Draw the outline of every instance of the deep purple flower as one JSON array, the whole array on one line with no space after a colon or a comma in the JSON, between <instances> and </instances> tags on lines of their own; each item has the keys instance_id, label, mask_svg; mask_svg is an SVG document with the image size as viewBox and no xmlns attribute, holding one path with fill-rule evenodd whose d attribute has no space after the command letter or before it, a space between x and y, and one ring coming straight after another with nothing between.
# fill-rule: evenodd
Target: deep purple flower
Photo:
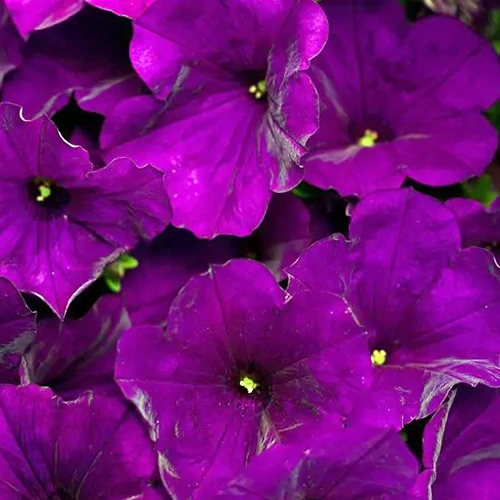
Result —
<instances>
[{"instance_id":1,"label":"deep purple flower","mask_svg":"<svg viewBox=\"0 0 500 500\"><path fill-rule=\"evenodd\" d=\"M370 357L364 333L354 321L344 302L336 296L306 291L291 298L279 287L271 273L261 264L248 260L234 260L223 266L214 266L205 274L190 280L177 297L170 310L166 331L152 327L134 327L123 335L119 343L116 370L116 378L125 395L134 402L151 427L158 444L160 471L167 488L175 498L205 498L225 484L255 455L288 436L289 432L326 414L330 415L332 425L340 425L371 381Z\"/></svg>"},{"instance_id":2,"label":"deep purple flower","mask_svg":"<svg viewBox=\"0 0 500 500\"><path fill-rule=\"evenodd\" d=\"M23 115L29 119L40 116L44 113L52 114L68 103L72 94L82 109L105 115L123 99L138 95L142 92L144 85L135 73L130 63L128 49L129 26L121 20L110 14L87 7L76 16L61 24L50 29L33 34L25 45L23 52L24 61L20 67L9 75L5 82L2 99L23 106Z\"/></svg>"},{"instance_id":3,"label":"deep purple flower","mask_svg":"<svg viewBox=\"0 0 500 500\"><path fill-rule=\"evenodd\" d=\"M133 247L143 238L152 238L163 230L170 218L170 209L163 185L163 174L152 167L138 168L128 159L118 159L102 169L93 171L86 151L64 141L55 127L46 116L29 123L23 119L17 106L4 103L0 105L0 229L0 274L12 280L20 290L33 293L43 298L58 315L63 316L71 299L88 284L97 278L104 267L121 253Z\"/></svg>"},{"instance_id":4,"label":"deep purple flower","mask_svg":"<svg viewBox=\"0 0 500 500\"><path fill-rule=\"evenodd\" d=\"M474 200L462 198L457 198L446 201L446 205L455 215L459 224L462 237L463 246L477 246L486 248L492 251L498 256L500 256L500 198L495 199L488 209L481 203Z\"/></svg>"},{"instance_id":5,"label":"deep purple flower","mask_svg":"<svg viewBox=\"0 0 500 500\"><path fill-rule=\"evenodd\" d=\"M39 321L34 341L29 351L23 357L21 368L21 381L25 384L34 384L51 387L54 392L65 399L75 399L87 391L108 396L120 396L120 391L114 380L114 368L116 356L116 344L121 333L130 327L130 321L120 298L115 296L105 296L82 318L77 320L68 318L61 322L55 315L44 318Z\"/></svg>"},{"instance_id":6,"label":"deep purple flower","mask_svg":"<svg viewBox=\"0 0 500 500\"><path fill-rule=\"evenodd\" d=\"M251 0L187 2L183 0L157 0L134 24L134 35L131 46L131 61L154 95L123 100L105 122L101 142L108 160L120 156L129 156L140 165L151 163L165 172L168 178L168 189L174 210L174 225L188 228L200 237L212 237L219 234L249 235L262 221L272 191L286 191L295 186L304 175L299 163L307 141L318 127L318 94L306 72L310 62L323 48L327 35L327 21L321 8L312 0L273 0L264 4Z\"/></svg>"},{"instance_id":7,"label":"deep purple flower","mask_svg":"<svg viewBox=\"0 0 500 500\"><path fill-rule=\"evenodd\" d=\"M19 66L22 61L22 50L23 42L20 36L12 22L4 2L4 0L0 0L0 88L2 85L4 76L13 69Z\"/></svg>"},{"instance_id":8,"label":"deep purple flower","mask_svg":"<svg viewBox=\"0 0 500 500\"><path fill-rule=\"evenodd\" d=\"M216 500L231 500L236 498L244 500L276 499L284 500L318 498L325 500L358 500L362 499L379 500L389 499L400 500L409 500L408 492L415 482L418 471L418 464L416 459L410 452L398 434L393 430L364 427L354 427L335 432L327 425L310 429L309 437L300 443L291 445L277 445L254 459L244 473L232 481L224 492L216 496Z\"/></svg>"},{"instance_id":9,"label":"deep purple flower","mask_svg":"<svg viewBox=\"0 0 500 500\"><path fill-rule=\"evenodd\" d=\"M35 386L17 387L2 385L0 389L0 497L5 500L24 499L67 499L94 500L99 499L122 500L141 493L155 473L156 465L154 449L144 427L131 407L112 398L88 395L74 402L66 403L54 396L50 389Z\"/></svg>"},{"instance_id":10,"label":"deep purple flower","mask_svg":"<svg viewBox=\"0 0 500 500\"><path fill-rule=\"evenodd\" d=\"M497 132L481 113L500 99L500 86L491 83L500 80L500 60L488 41L454 18L443 16L430 17L409 25L401 5L396 0L344 1L326 0L321 3L332 23L330 37L324 50L312 63L311 74L321 96L322 108L319 130L308 144L310 152L303 161L308 182L324 189L332 187L344 195L364 196L378 189L399 187L407 177L431 186L452 184L482 174L492 159L498 144Z\"/></svg>"},{"instance_id":11,"label":"deep purple flower","mask_svg":"<svg viewBox=\"0 0 500 500\"><path fill-rule=\"evenodd\" d=\"M35 315L30 310L17 290L12 283L5 279L0 278L0 383L19 383L19 365L23 354L33 341L35 330Z\"/></svg>"},{"instance_id":12,"label":"deep purple flower","mask_svg":"<svg viewBox=\"0 0 500 500\"><path fill-rule=\"evenodd\" d=\"M498 428L498 422L500 414L500 391L482 386L474 388L460 386L454 396L433 417L425 429L423 446L424 456L424 463L428 468L419 479L419 498L429 498L430 493L435 500L469 500L473 498L491 500L498 498L498 476L500 472L500 458L498 452L500 445L500 432Z\"/></svg>"},{"instance_id":13,"label":"deep purple flower","mask_svg":"<svg viewBox=\"0 0 500 500\"><path fill-rule=\"evenodd\" d=\"M226 237L220 237L212 241L204 241L196 239L192 234L185 230L170 227L150 243L142 243L132 254L137 260L139 264L137 268L126 272L125 276L122 280L121 294L133 325L155 325L162 326L166 322L170 306L179 291L187 282L192 277L208 270L210 264L223 263L233 257L237 257L237 245L233 240Z\"/></svg>"},{"instance_id":14,"label":"deep purple flower","mask_svg":"<svg viewBox=\"0 0 500 500\"><path fill-rule=\"evenodd\" d=\"M484 383L500 387L500 333L497 326L500 313L500 269L490 253L474 247L460 251L459 229L453 214L436 200L410 189L379 192L368 197L356 206L349 230L350 242L337 234L310 247L289 270L291 277L289 292L293 294L305 288L339 294L344 297L360 324L367 329L376 378L370 392L371 401L367 398L367 418L400 427L411 420L429 415L440 405L453 385L460 381L470 384Z\"/></svg>"}]
</instances>

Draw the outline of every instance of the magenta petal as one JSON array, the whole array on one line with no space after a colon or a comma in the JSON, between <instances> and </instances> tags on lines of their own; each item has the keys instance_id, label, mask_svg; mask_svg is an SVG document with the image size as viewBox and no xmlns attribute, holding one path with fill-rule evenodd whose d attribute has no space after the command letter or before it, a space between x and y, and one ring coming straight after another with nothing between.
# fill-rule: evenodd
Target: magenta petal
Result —
<instances>
[{"instance_id":1,"label":"magenta petal","mask_svg":"<svg viewBox=\"0 0 500 500\"><path fill-rule=\"evenodd\" d=\"M310 428L307 436L301 441L292 445L277 445L254 459L243 473L232 481L222 493L216 496L216 500L231 500L237 498L248 500L312 498L353 500L364 499L380 499L409 500L408 492L415 480L418 469L417 461L407 448L400 437L395 431L361 426L344 429L340 432L332 429L327 422L318 427Z\"/></svg>"},{"instance_id":2,"label":"magenta petal","mask_svg":"<svg viewBox=\"0 0 500 500\"><path fill-rule=\"evenodd\" d=\"M201 91L196 97L187 101L187 96L171 107L149 96L126 100L117 107L105 124L101 142L106 158L129 156L140 165L151 163L167 173L167 188L173 208L173 224L179 227L186 227L199 237L210 238L219 234L248 235L259 225L263 218L271 193L269 186L269 173L259 164L255 144L252 139L257 137L257 131L263 119L261 108L238 89L228 84L227 91L214 94ZM212 125L224 123L224 130Z\"/></svg>"},{"instance_id":3,"label":"magenta petal","mask_svg":"<svg viewBox=\"0 0 500 500\"><path fill-rule=\"evenodd\" d=\"M23 41L19 35L14 25L3 0L0 3L0 47L2 48L0 52L0 88L1 86L5 75L22 64L23 56L22 51L23 45Z\"/></svg>"},{"instance_id":4,"label":"magenta petal","mask_svg":"<svg viewBox=\"0 0 500 500\"><path fill-rule=\"evenodd\" d=\"M424 434L424 450L432 447L434 441L438 440L440 447L440 453L435 460L434 467L435 479L432 486L432 497L438 500L453 498L459 500L466 500L473 498L495 499L498 495L498 484L497 479L500 472L500 461L498 453L500 442L500 434L498 430L498 417L500 409L500 392L495 390L482 386L475 388L459 387L454 400L450 400L451 408L447 416L444 432L437 435L430 430Z\"/></svg>"},{"instance_id":5,"label":"magenta petal","mask_svg":"<svg viewBox=\"0 0 500 500\"><path fill-rule=\"evenodd\" d=\"M26 44L24 52L24 61L21 67L8 76L3 91L3 100L23 105L25 118L33 118L46 113L52 114L61 108L68 102L72 94L83 109L105 115L122 99L139 95L143 90L144 86L133 70L129 60L127 47L123 45L122 41L127 29L123 22L110 14L86 7L81 13L58 26L32 35ZM38 82L35 87L33 81Z\"/></svg>"},{"instance_id":6,"label":"magenta petal","mask_svg":"<svg viewBox=\"0 0 500 500\"><path fill-rule=\"evenodd\" d=\"M140 494L155 472L155 454L145 428L130 407L114 399L88 395L70 403L63 402L48 389L35 386L16 387L4 385L0 387L0 433L2 440L0 451L0 496L5 499L22 498L79 498L83 500L94 500L98 498L117 500Z\"/></svg>"},{"instance_id":7,"label":"magenta petal","mask_svg":"<svg viewBox=\"0 0 500 500\"><path fill-rule=\"evenodd\" d=\"M4 0L7 7L17 28L23 37L27 39L30 33L36 30L42 30L58 24L79 12L84 7L84 0L8 0Z\"/></svg>"},{"instance_id":8,"label":"magenta petal","mask_svg":"<svg viewBox=\"0 0 500 500\"><path fill-rule=\"evenodd\" d=\"M51 387L54 392L66 399L75 399L87 391L110 396L120 396L120 391L114 381L114 370L117 341L122 332L130 326L130 322L119 297L107 296L102 298L84 317L78 320L66 319L63 323L56 317L43 318L38 324L34 343L28 353L24 355L21 369L22 383L27 384L34 384Z\"/></svg>"},{"instance_id":9,"label":"magenta petal","mask_svg":"<svg viewBox=\"0 0 500 500\"><path fill-rule=\"evenodd\" d=\"M5 279L0 278L0 371L0 383L17 383L19 380L18 370L21 357L34 340L35 328L35 314L30 311L23 299L13 284Z\"/></svg>"},{"instance_id":10,"label":"magenta petal","mask_svg":"<svg viewBox=\"0 0 500 500\"><path fill-rule=\"evenodd\" d=\"M398 324L420 296L426 291L443 267L460 247L460 236L457 224L453 214L437 201L410 189L405 189L375 193L356 206L349 231L351 240L360 240L362 247L361 254L351 278L349 301L361 315L360 320L369 327L382 328L390 330L392 325Z\"/></svg>"}]
</instances>

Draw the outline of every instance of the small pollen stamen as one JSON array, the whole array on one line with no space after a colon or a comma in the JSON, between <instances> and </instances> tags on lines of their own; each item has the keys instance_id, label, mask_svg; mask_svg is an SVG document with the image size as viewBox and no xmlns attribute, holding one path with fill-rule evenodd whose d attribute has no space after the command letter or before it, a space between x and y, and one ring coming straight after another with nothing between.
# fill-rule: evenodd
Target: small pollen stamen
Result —
<instances>
[{"instance_id":1,"label":"small pollen stamen","mask_svg":"<svg viewBox=\"0 0 500 500\"><path fill-rule=\"evenodd\" d=\"M256 390L259 386L258 382L257 382L250 377L248 376L244 376L239 380L239 385L245 389L248 393L248 394L252 394L252 392Z\"/></svg>"},{"instance_id":2,"label":"small pollen stamen","mask_svg":"<svg viewBox=\"0 0 500 500\"><path fill-rule=\"evenodd\" d=\"M364 134L358 141L358 145L362 147L374 147L379 137L377 132L369 129L367 129Z\"/></svg>"},{"instance_id":3,"label":"small pollen stamen","mask_svg":"<svg viewBox=\"0 0 500 500\"><path fill-rule=\"evenodd\" d=\"M41 184L43 185L38 186L38 189L40 194L36 197L36 201L38 202L42 202L46 199L50 197L51 193L51 189L49 186L45 185Z\"/></svg>"},{"instance_id":4,"label":"small pollen stamen","mask_svg":"<svg viewBox=\"0 0 500 500\"><path fill-rule=\"evenodd\" d=\"M251 85L249 88L249 93L254 94L255 98L257 99L261 99L265 96L267 92L267 88L266 81L264 80L260 80L257 84Z\"/></svg>"},{"instance_id":5,"label":"small pollen stamen","mask_svg":"<svg viewBox=\"0 0 500 500\"><path fill-rule=\"evenodd\" d=\"M384 350L373 350L371 357L371 361L373 365L379 366L384 365L387 359L387 352Z\"/></svg>"}]
</instances>

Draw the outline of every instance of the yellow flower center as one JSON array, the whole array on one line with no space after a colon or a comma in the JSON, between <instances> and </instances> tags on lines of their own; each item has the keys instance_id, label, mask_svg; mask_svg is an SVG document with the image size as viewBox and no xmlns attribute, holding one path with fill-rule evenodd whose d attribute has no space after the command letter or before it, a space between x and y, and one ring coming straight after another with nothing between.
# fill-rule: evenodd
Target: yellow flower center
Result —
<instances>
[{"instance_id":1,"label":"yellow flower center","mask_svg":"<svg viewBox=\"0 0 500 500\"><path fill-rule=\"evenodd\" d=\"M254 95L255 99L261 99L266 96L267 90L266 82L265 80L261 80L254 85L249 86L249 92Z\"/></svg>"},{"instance_id":2,"label":"yellow flower center","mask_svg":"<svg viewBox=\"0 0 500 500\"><path fill-rule=\"evenodd\" d=\"M387 358L387 354L385 350L373 350L371 357L372 364L378 366L385 364Z\"/></svg>"},{"instance_id":3,"label":"yellow flower center","mask_svg":"<svg viewBox=\"0 0 500 500\"><path fill-rule=\"evenodd\" d=\"M50 197L52 193L51 182L50 180L42 178L38 178L34 180L37 187L39 193L36 197L36 201L38 202L42 202Z\"/></svg>"},{"instance_id":4,"label":"yellow flower center","mask_svg":"<svg viewBox=\"0 0 500 500\"><path fill-rule=\"evenodd\" d=\"M258 388L259 386L258 382L257 382L249 376L245 375L240 378L239 385L243 388L250 394Z\"/></svg>"},{"instance_id":5,"label":"yellow flower center","mask_svg":"<svg viewBox=\"0 0 500 500\"><path fill-rule=\"evenodd\" d=\"M362 147L373 147L378 139L378 137L379 137L377 132L369 129L367 129L364 134L358 141L358 145Z\"/></svg>"}]
</instances>

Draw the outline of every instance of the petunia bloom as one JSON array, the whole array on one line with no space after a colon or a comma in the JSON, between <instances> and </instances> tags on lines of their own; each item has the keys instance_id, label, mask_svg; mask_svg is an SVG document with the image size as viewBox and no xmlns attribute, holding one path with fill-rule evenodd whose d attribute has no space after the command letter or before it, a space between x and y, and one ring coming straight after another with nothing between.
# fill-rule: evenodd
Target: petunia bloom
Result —
<instances>
[{"instance_id":1,"label":"petunia bloom","mask_svg":"<svg viewBox=\"0 0 500 500\"><path fill-rule=\"evenodd\" d=\"M29 119L38 117L45 113L52 115L68 103L72 95L82 109L106 115L123 99L138 95L144 92L145 86L135 73L130 63L128 49L130 35L130 27L125 21L105 12L86 7L82 12L61 24L32 35L23 48L22 60L17 69L8 75L3 90L2 99L23 106L23 116Z\"/></svg>"},{"instance_id":2,"label":"petunia bloom","mask_svg":"<svg viewBox=\"0 0 500 500\"><path fill-rule=\"evenodd\" d=\"M35 336L29 351L22 356L21 371L21 383L48 386L58 395L66 400L75 399L87 392L109 396L121 396L120 391L114 380L114 369L116 354L116 345L119 337L130 325L130 321L120 298L116 296L105 296L100 299L89 312L79 319L66 318L62 323L54 314L43 318L38 322Z\"/></svg>"},{"instance_id":3,"label":"petunia bloom","mask_svg":"<svg viewBox=\"0 0 500 500\"><path fill-rule=\"evenodd\" d=\"M460 249L461 241L457 222L452 213L436 200L408 189L375 193L360 202L354 210L349 232L351 242L338 235L319 242L305 251L300 258L288 271L291 277L288 291L293 294L304 289L320 290L338 294L346 300L358 321L367 331L375 371L374 382L366 401L366 412L363 417L399 428L413 419L425 417L437 409L453 386L460 381L469 384L483 383L496 387L500 386L500 366L499 362L500 336L498 321L500 314L500 268L489 251L477 248Z\"/></svg>"},{"instance_id":4,"label":"petunia bloom","mask_svg":"<svg viewBox=\"0 0 500 500\"><path fill-rule=\"evenodd\" d=\"M432 498L436 500L469 500L473 498L492 500L498 498L498 476L500 472L500 459L498 453L500 442L500 433L498 429L498 420L500 413L500 391L483 386L472 388L465 386L459 386L454 396L439 410L426 427L423 440L424 465L429 468L421 474L417 490L420 498Z\"/></svg>"},{"instance_id":5,"label":"petunia bloom","mask_svg":"<svg viewBox=\"0 0 500 500\"><path fill-rule=\"evenodd\" d=\"M395 430L391 430L357 426L334 432L327 425L309 429L309 437L302 442L285 445L277 445L252 460L247 470L231 482L224 491L215 497L218 500L228 500L239 498L247 500L274 499L319 498L323 500L357 500L361 499L380 500L388 498L396 500L407 500L410 488L414 485L418 471L418 463Z\"/></svg>"},{"instance_id":6,"label":"petunia bloom","mask_svg":"<svg viewBox=\"0 0 500 500\"><path fill-rule=\"evenodd\" d=\"M150 426L158 446L160 471L164 484L174 498L207 498L222 487L255 455L284 439L305 424L315 422L323 415L329 415L332 426L340 426L370 384L372 369L364 332L355 322L343 300L333 295L306 291L291 298L278 286L271 272L261 264L250 260L233 260L223 266L213 266L208 273L191 279L178 295L170 309L166 330L147 326L135 327L124 333L118 345L116 379L126 397L133 401Z\"/></svg>"},{"instance_id":7,"label":"petunia bloom","mask_svg":"<svg viewBox=\"0 0 500 500\"><path fill-rule=\"evenodd\" d=\"M94 500L98 498L121 500L140 494L155 474L156 464L154 449L144 426L137 416L133 408L114 399L88 395L68 404L56 397L50 389L35 386L17 387L1 385L0 393L0 497L5 500L25 498L34 500L67 499Z\"/></svg>"},{"instance_id":8,"label":"petunia bloom","mask_svg":"<svg viewBox=\"0 0 500 500\"><path fill-rule=\"evenodd\" d=\"M419 20L412 24L407 21L402 7L397 0L349 0L343 1L328 0L321 2L332 24L328 43L318 58L313 60L310 73L321 97L322 108L319 130L308 143L310 151L303 160L307 182L324 189L332 187L342 194L363 197L375 190L400 187L406 178L431 186L440 186L457 183L482 174L494 156L498 143L497 132L481 113L500 99L500 87L490 83L500 80L500 61L490 43L458 20L447 16L435 16Z\"/></svg>"},{"instance_id":9,"label":"petunia bloom","mask_svg":"<svg viewBox=\"0 0 500 500\"><path fill-rule=\"evenodd\" d=\"M36 328L35 325L35 314L30 311L20 294L12 283L5 279L0 278L0 383L19 383L19 366L22 356L33 341Z\"/></svg>"},{"instance_id":10,"label":"petunia bloom","mask_svg":"<svg viewBox=\"0 0 500 500\"><path fill-rule=\"evenodd\" d=\"M61 317L76 294L99 276L105 266L123 252L133 247L143 238L152 238L162 231L170 219L170 207L164 191L163 174L152 167L138 168L128 159L118 159L102 169L93 171L86 151L64 141L53 124L46 116L29 123L23 119L18 106L3 102L0 106L0 274L11 280L20 290L38 295Z\"/></svg>"},{"instance_id":11,"label":"petunia bloom","mask_svg":"<svg viewBox=\"0 0 500 500\"><path fill-rule=\"evenodd\" d=\"M157 0L134 24L134 34L131 44L131 60L136 70L154 94L125 100L117 106L105 122L101 141L107 160L120 156L129 156L139 165L152 164L164 171L168 179L167 187L173 206L175 226L187 228L200 237L213 237L219 234L249 235L262 221L272 190L279 192L292 189L304 176L299 164L308 140L318 127L318 93L305 71L324 45L327 37L327 22L321 7L312 0L274 0L263 5L245 0L189 2L182 0Z\"/></svg>"}]
</instances>

